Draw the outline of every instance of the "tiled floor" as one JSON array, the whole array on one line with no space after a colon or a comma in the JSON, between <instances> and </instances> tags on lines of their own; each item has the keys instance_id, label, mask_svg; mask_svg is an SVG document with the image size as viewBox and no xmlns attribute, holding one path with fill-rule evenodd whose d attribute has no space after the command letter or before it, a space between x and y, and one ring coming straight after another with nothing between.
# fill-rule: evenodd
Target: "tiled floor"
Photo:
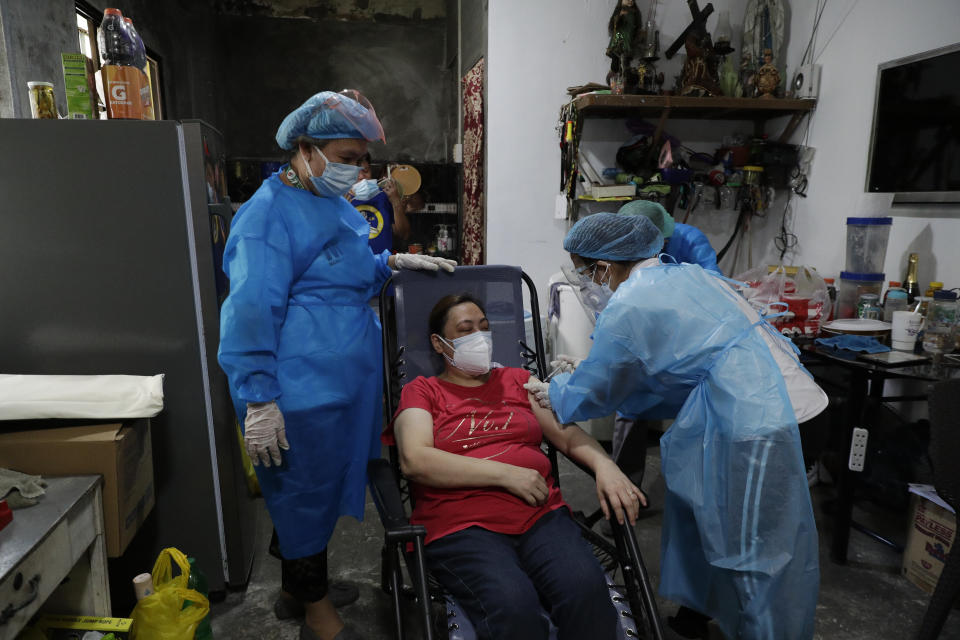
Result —
<instances>
[{"instance_id":1,"label":"tiled floor","mask_svg":"<svg viewBox=\"0 0 960 640\"><path fill-rule=\"evenodd\" d=\"M826 640L910 639L914 636L927 602L926 595L899 575L901 555L855 531L851 535L848 565L834 565L828 557L832 520L823 513L822 504L834 495L831 486L817 486L812 489L821 547L821 586L817 610L815 638ZM371 639L392 638L392 614L388 597L379 588L382 533L373 504L368 499L366 520L361 524L349 518L342 521L330 545L329 563L332 576L353 581L360 585L361 597L359 601L342 609L341 616ZM213 627L217 638L270 640L298 638L299 621L277 621L272 612L272 605L279 588L279 563L266 553L271 527L264 509L259 527L260 553L255 561L251 580L246 591L230 593L225 601L213 606ZM659 580L659 551L663 481L659 471L658 448L650 449L644 487L651 499L652 507L635 529L654 585ZM592 511L597 503L591 479L567 463L561 466L561 484L566 500L576 509ZM856 516L902 541L907 528L906 518L877 510L858 509ZM953 612L941 636L945 640L960 640L960 614ZM677 605L659 600L661 616L672 615ZM721 638L719 631L713 627L711 638ZM666 629L667 639L680 638Z\"/></svg>"}]
</instances>

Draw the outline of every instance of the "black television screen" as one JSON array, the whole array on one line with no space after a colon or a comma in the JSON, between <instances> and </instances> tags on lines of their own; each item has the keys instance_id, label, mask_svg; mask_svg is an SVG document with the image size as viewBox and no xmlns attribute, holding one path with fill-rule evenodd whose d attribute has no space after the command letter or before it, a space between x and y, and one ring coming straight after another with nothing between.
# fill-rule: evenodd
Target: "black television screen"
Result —
<instances>
[{"instance_id":1,"label":"black television screen","mask_svg":"<svg viewBox=\"0 0 960 640\"><path fill-rule=\"evenodd\" d=\"M867 183L868 192L923 193L960 192L960 44L882 64L878 70L878 80Z\"/></svg>"}]
</instances>

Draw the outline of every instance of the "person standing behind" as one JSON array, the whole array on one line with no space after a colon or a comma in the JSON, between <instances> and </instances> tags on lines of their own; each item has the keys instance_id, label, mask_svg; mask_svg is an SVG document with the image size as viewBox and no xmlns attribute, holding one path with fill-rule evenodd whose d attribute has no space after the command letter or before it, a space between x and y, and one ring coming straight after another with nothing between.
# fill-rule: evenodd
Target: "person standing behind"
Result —
<instances>
[{"instance_id":1,"label":"person standing behind","mask_svg":"<svg viewBox=\"0 0 960 640\"><path fill-rule=\"evenodd\" d=\"M617 213L627 215L643 215L650 219L661 232L664 238L664 245L662 252L668 254L679 263L697 264L706 269L719 274L721 272L718 266L716 253L705 234L694 226L676 222L663 206L653 201L637 200L623 205Z\"/></svg>"},{"instance_id":2,"label":"person standing behind","mask_svg":"<svg viewBox=\"0 0 960 640\"><path fill-rule=\"evenodd\" d=\"M360 161L359 182L354 185L347 197L350 202L366 219L370 225L369 244L374 254L378 254L385 250L393 252L394 237L403 242L409 236L410 227L405 210L404 202L395 179L389 178L377 182L372 179L371 164L371 156L367 152Z\"/></svg>"},{"instance_id":3,"label":"person standing behind","mask_svg":"<svg viewBox=\"0 0 960 640\"><path fill-rule=\"evenodd\" d=\"M326 548L340 516L364 517L368 460L380 456L379 435L384 424L380 396L382 361L380 325L368 302L397 268L453 271L455 262L423 255L372 253L368 245L369 224L343 197L357 181L360 161L370 141L384 140L384 132L371 103L357 91L325 92L315 94L282 121L275 139L288 154L289 162L267 179L235 215L225 249L224 266L231 288L222 308L218 361L228 377L236 414L244 426L244 439L278 538L281 565L282 597L305 608L305 620L299 640L355 640L361 636L342 622L329 595Z\"/></svg>"}]
</instances>

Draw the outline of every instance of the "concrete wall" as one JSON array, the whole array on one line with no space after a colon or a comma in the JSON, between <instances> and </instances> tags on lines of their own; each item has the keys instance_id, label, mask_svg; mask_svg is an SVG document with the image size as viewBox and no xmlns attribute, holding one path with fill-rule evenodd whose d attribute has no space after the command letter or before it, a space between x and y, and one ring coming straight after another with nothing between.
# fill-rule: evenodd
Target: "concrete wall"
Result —
<instances>
[{"instance_id":1,"label":"concrete wall","mask_svg":"<svg viewBox=\"0 0 960 640\"><path fill-rule=\"evenodd\" d=\"M65 92L60 53L78 53L79 49L73 0L47 0L43 2L29 2L25 0L0 0L0 20L3 24L2 35L4 41L0 48L0 64L6 57L6 72L0 71L0 117L31 117L27 87L27 81L48 81L53 83L58 111L66 113ZM8 83L4 82L4 76L9 78Z\"/></svg>"},{"instance_id":2,"label":"concrete wall","mask_svg":"<svg viewBox=\"0 0 960 640\"><path fill-rule=\"evenodd\" d=\"M890 215L895 217L885 268L888 279L901 278L909 251L919 251L921 284L936 279L960 285L960 254L955 247L960 235L960 208L947 206L928 208L890 206L891 196L863 192L878 63L957 42L960 6L955 0L921 0L911 3L882 0L870 3L845 0L827 4L815 50L823 70L820 102L810 119L808 144L817 149L806 198L791 198L787 226L799 237L796 250L786 255L786 262L815 265L825 276L836 276L843 267L846 216ZM560 245L569 223L552 219L559 182L559 151L555 126L567 85L592 81L603 82L609 63L602 53L607 43L606 25L613 3L602 0L565 0L546 13L534 0L491 0L489 13L487 231L489 262L520 263L533 274L540 288L565 256ZM782 192L764 218L753 218L738 255L736 243L721 267L736 275L752 265L776 262L780 255L774 243L788 206ZM712 151L723 134L752 132L750 123L695 123L670 120L668 130L699 151ZM808 42L815 2L790 3L784 77L791 77ZM703 205L692 212L689 222L704 230L717 250L729 239L737 214ZM690 20L685 3L659 3L656 21L661 31L661 46L665 48ZM609 155L628 136L620 121L589 121L584 134ZM746 1L739 0L729 5L737 49ZM659 61L670 85L679 61ZM766 130L776 137L785 121L772 121ZM804 138L804 124L793 138L795 142Z\"/></svg>"},{"instance_id":3,"label":"concrete wall","mask_svg":"<svg viewBox=\"0 0 960 640\"><path fill-rule=\"evenodd\" d=\"M133 19L148 49L160 59L166 119L200 118L224 132L230 156L271 158L279 156L273 138L281 118L312 94L326 88L360 88L376 106L386 131L388 144L371 149L376 157L425 162L447 161L457 134L456 71L445 67L446 18L444 0L411 0L389 4L381 0L348 4L338 0L321 3L292 0L205 0L171 3L148 0L92 0L94 8L116 7ZM51 0L35 4L22 0L0 0L0 117L30 117L26 80L53 80L60 110L65 110L60 51L79 52L73 0Z\"/></svg>"},{"instance_id":4,"label":"concrete wall","mask_svg":"<svg viewBox=\"0 0 960 640\"><path fill-rule=\"evenodd\" d=\"M546 282L568 257L561 247L569 222L554 219L555 198L559 191L560 154L556 127L561 106L569 100L566 87L591 81L604 83L610 60L603 54L608 44L607 25L614 3L608 0L563 0L547 11L536 0L491 0L489 4L488 45L487 172L487 257L489 263L521 264L537 284L542 301L546 293ZM714 150L723 135L738 129L737 123L685 123L670 120L668 130L699 150ZM655 20L661 32L661 49L666 48L691 21L686 2L659 3ZM631 136L622 120L590 122L583 138L593 140L605 151L611 167L616 147ZM729 211L718 218L711 214L719 229L708 234L717 249L728 234L736 215ZM735 0L730 7L734 33L733 46L737 47L746 0ZM678 56L658 63L670 87L681 63ZM740 124L738 130L752 132L752 125ZM707 28L712 31L717 18L711 16ZM645 6L641 6L644 21L648 18Z\"/></svg>"},{"instance_id":5,"label":"concrete wall","mask_svg":"<svg viewBox=\"0 0 960 640\"><path fill-rule=\"evenodd\" d=\"M919 275L923 288L931 280L943 280L947 287L960 286L960 210L958 206L911 207L891 206L891 195L865 193L865 183L878 63L960 42L960 4L955 0L917 0L909 3L887 0L859 3L852 0L828 3L815 47L815 61L822 66L820 98L810 126L808 144L818 149L809 182L808 198L795 201L795 226L799 244L796 261L817 265L823 275L837 275L844 266L846 216L894 216L894 220L884 268L888 280L903 278L909 252L920 252ZM795 69L805 48L813 22L814 3L795 3L793 28L787 62Z\"/></svg>"},{"instance_id":6,"label":"concrete wall","mask_svg":"<svg viewBox=\"0 0 960 640\"><path fill-rule=\"evenodd\" d=\"M9 60L7 54L7 50L4 33L4 25L2 4L0 6L0 118L9 118L14 117L14 100L11 82Z\"/></svg>"},{"instance_id":7,"label":"concrete wall","mask_svg":"<svg viewBox=\"0 0 960 640\"><path fill-rule=\"evenodd\" d=\"M279 152L273 139L278 125L286 114L316 92L326 89L358 88L372 101L386 131L387 145L374 144L370 150L376 158L407 158L412 161L446 161L456 132L453 76L444 67L445 21L441 19L415 22L389 23L328 20L299 20L258 17L220 16L220 26L224 57L223 78L220 87L229 156L239 157L275 157Z\"/></svg>"},{"instance_id":8,"label":"concrete wall","mask_svg":"<svg viewBox=\"0 0 960 640\"><path fill-rule=\"evenodd\" d=\"M478 60L486 55L487 41L487 22L488 0L459 0L461 16L460 36L461 40L460 49L462 57L461 69L464 73L474 66Z\"/></svg>"},{"instance_id":9,"label":"concrete wall","mask_svg":"<svg viewBox=\"0 0 960 640\"><path fill-rule=\"evenodd\" d=\"M160 57L166 119L199 118L220 129L223 125L220 98L221 85L224 79L220 70L222 45L219 41L216 26L217 17L209 0L171 3L152 0L92 0L91 4L102 11L106 7L116 7L132 19L147 48Z\"/></svg>"}]
</instances>

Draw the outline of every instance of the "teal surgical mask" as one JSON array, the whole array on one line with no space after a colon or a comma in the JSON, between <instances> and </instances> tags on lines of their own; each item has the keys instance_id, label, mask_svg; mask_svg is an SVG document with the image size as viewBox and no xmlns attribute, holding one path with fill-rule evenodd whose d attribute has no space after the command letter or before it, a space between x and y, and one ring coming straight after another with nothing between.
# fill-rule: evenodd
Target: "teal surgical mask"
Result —
<instances>
[{"instance_id":1,"label":"teal surgical mask","mask_svg":"<svg viewBox=\"0 0 960 640\"><path fill-rule=\"evenodd\" d=\"M330 162L318 147L314 146L315 151L325 160L325 167L321 176L314 176L312 169L301 151L301 158L305 165L315 192L321 196L335 198L346 195L357 181L359 175L360 167L341 163Z\"/></svg>"}]
</instances>

